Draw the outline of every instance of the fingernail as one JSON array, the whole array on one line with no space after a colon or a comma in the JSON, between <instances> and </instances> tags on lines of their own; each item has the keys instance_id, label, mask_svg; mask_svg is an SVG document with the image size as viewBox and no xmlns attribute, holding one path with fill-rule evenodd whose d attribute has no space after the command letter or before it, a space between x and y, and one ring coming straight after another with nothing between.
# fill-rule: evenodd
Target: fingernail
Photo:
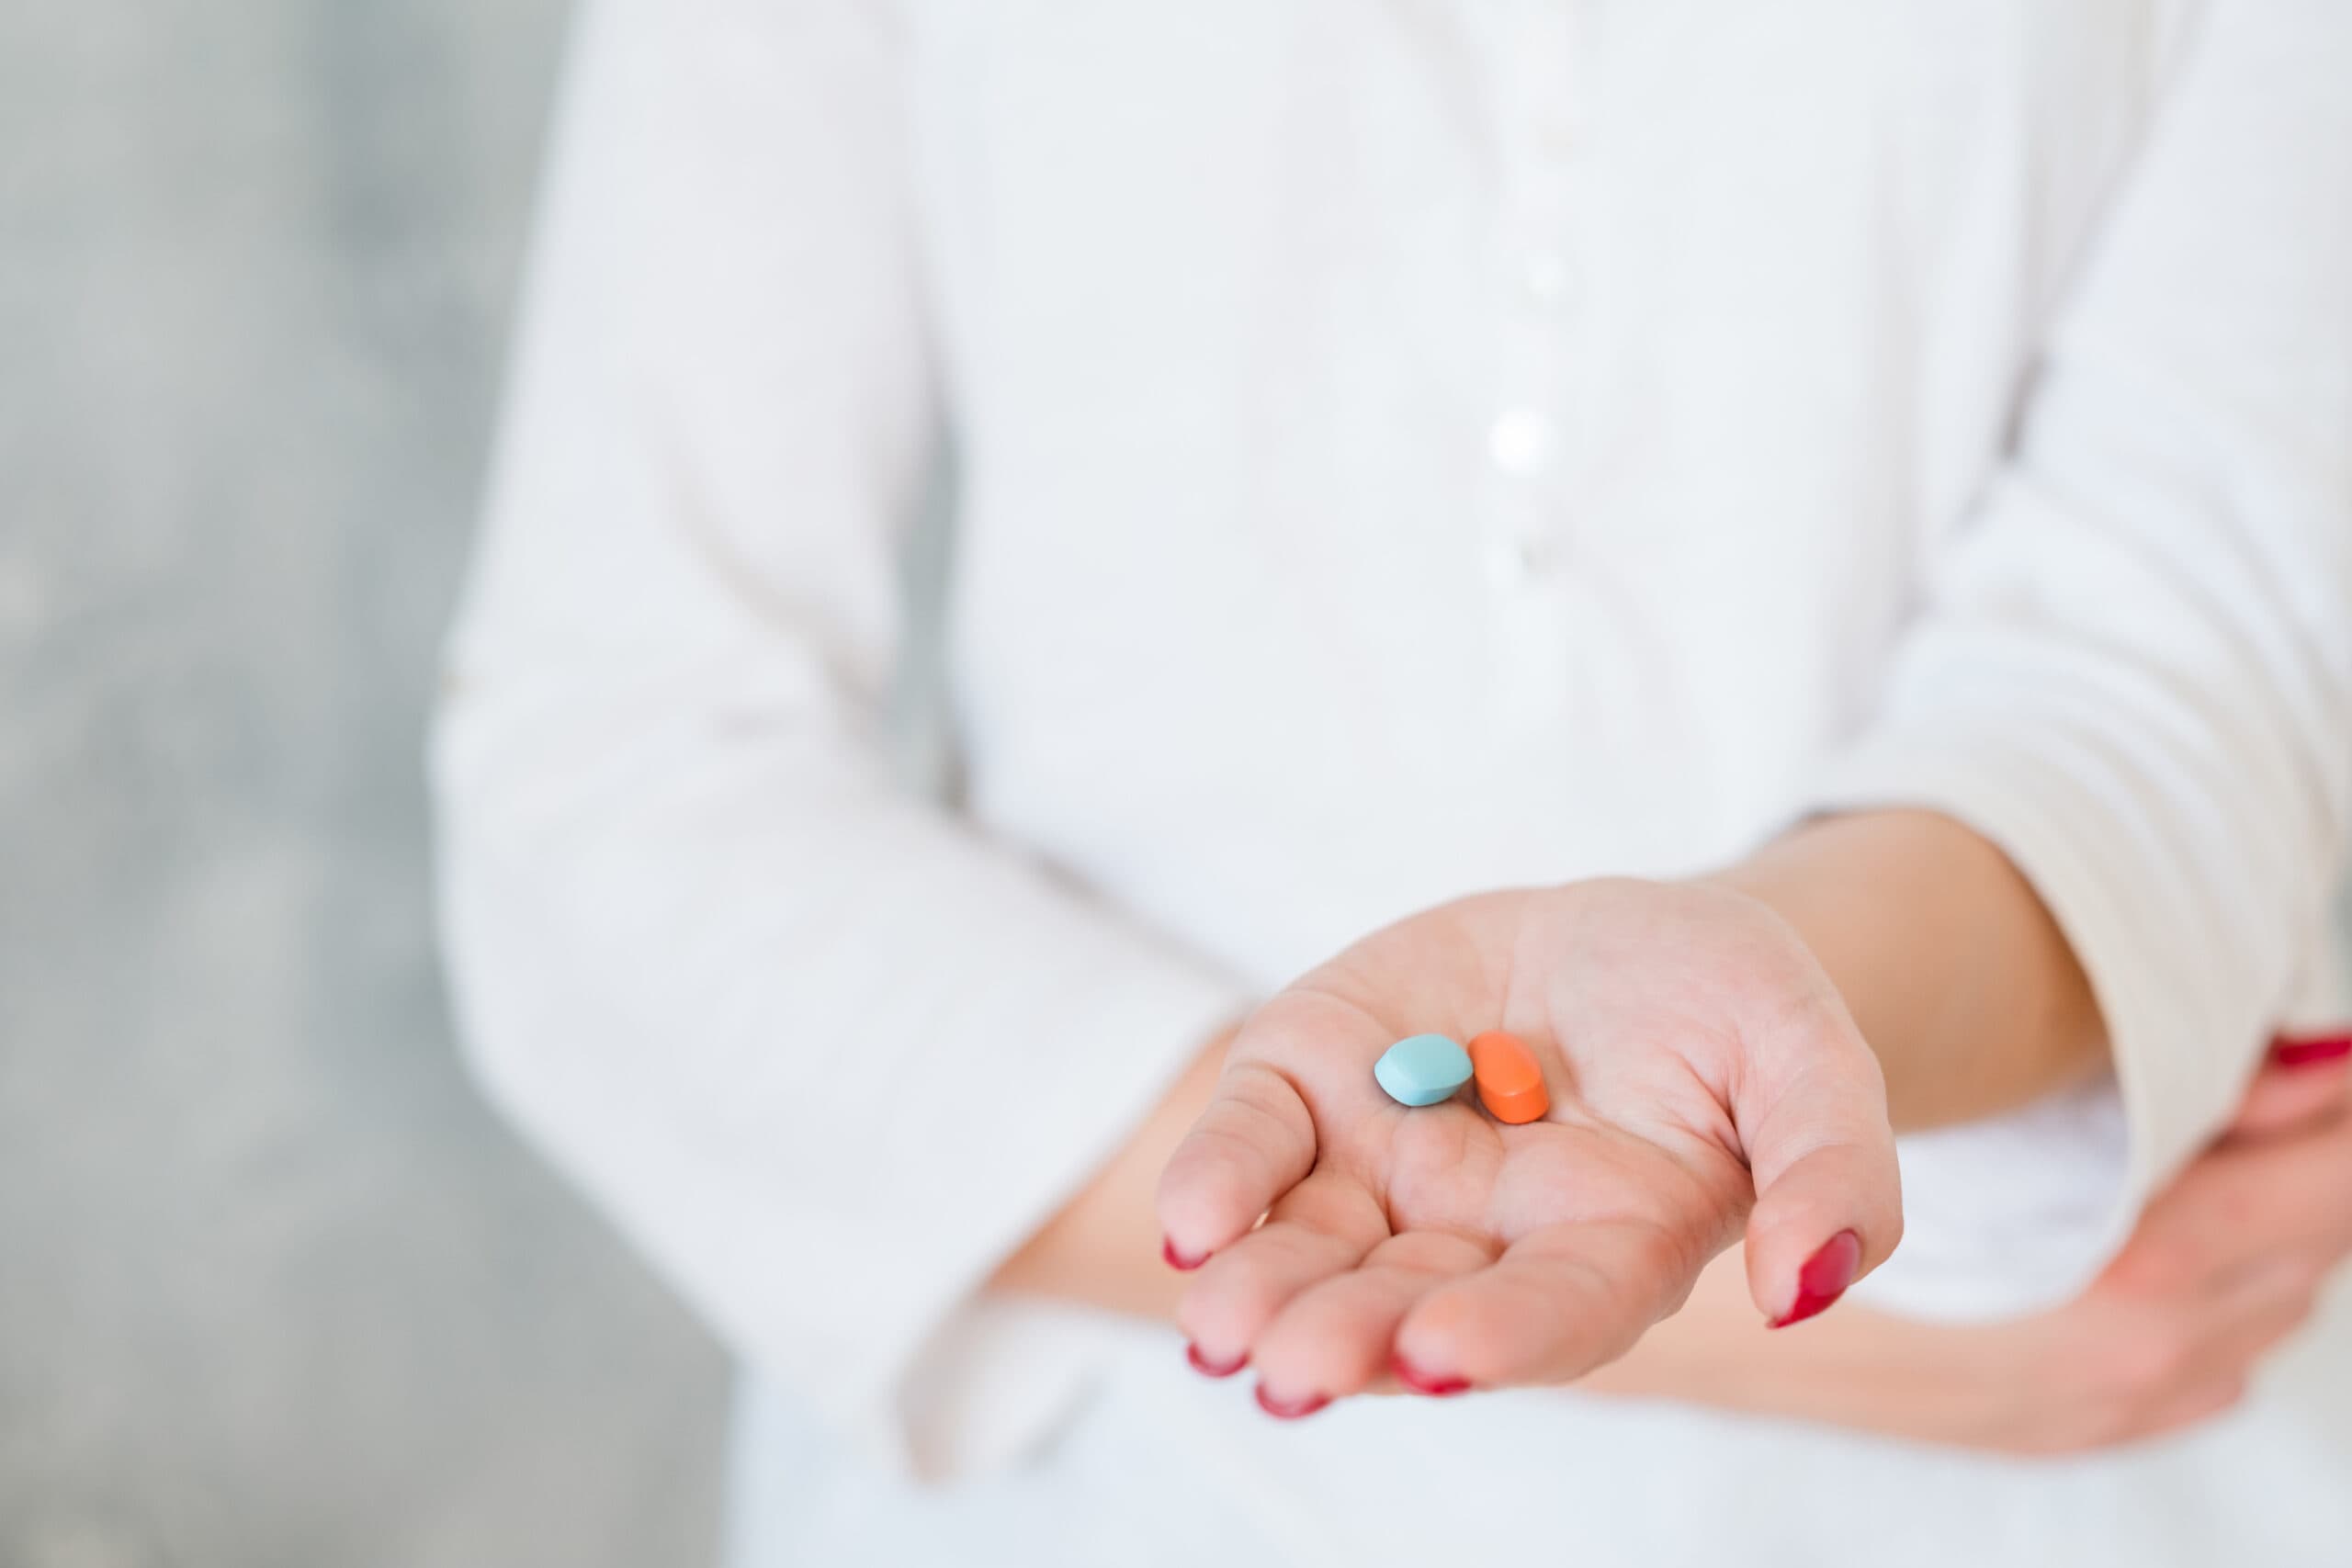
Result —
<instances>
[{"instance_id":1,"label":"fingernail","mask_svg":"<svg viewBox=\"0 0 2352 1568\"><path fill-rule=\"evenodd\" d=\"M1195 1371L1209 1378L1223 1378L1231 1376L1242 1370L1248 1363L1249 1357L1246 1351L1225 1362L1213 1361L1203 1353L1197 1345L1188 1342L1186 1348L1186 1357L1189 1363Z\"/></svg>"},{"instance_id":2,"label":"fingernail","mask_svg":"<svg viewBox=\"0 0 2352 1568\"><path fill-rule=\"evenodd\" d=\"M1432 1397L1448 1397L1467 1392L1471 1386L1468 1380L1456 1375L1435 1375L1422 1371L1400 1355L1392 1356L1391 1370L1397 1380L1416 1393Z\"/></svg>"},{"instance_id":3,"label":"fingernail","mask_svg":"<svg viewBox=\"0 0 2352 1568\"><path fill-rule=\"evenodd\" d=\"M2281 1036L2273 1045L2271 1058L2276 1065L2289 1068L2316 1066L2337 1061L2352 1055L2352 1033L2291 1039Z\"/></svg>"},{"instance_id":4,"label":"fingernail","mask_svg":"<svg viewBox=\"0 0 2352 1568\"><path fill-rule=\"evenodd\" d=\"M1310 1394L1294 1401L1284 1401L1270 1393L1262 1382L1255 1389L1255 1400L1267 1414L1282 1419L1290 1420L1304 1418L1324 1409L1330 1403L1327 1395Z\"/></svg>"},{"instance_id":5,"label":"fingernail","mask_svg":"<svg viewBox=\"0 0 2352 1568\"><path fill-rule=\"evenodd\" d=\"M1860 1265L1861 1250L1859 1235L1849 1228L1830 1238L1801 1269L1796 1297L1786 1313L1767 1325L1777 1329L1815 1316L1835 1303L1852 1283Z\"/></svg>"},{"instance_id":6,"label":"fingernail","mask_svg":"<svg viewBox=\"0 0 2352 1568\"><path fill-rule=\"evenodd\" d=\"M1164 1261L1170 1267L1181 1271L1190 1271L1199 1268L1206 1261L1207 1254L1194 1256L1182 1253L1178 1249L1172 1240L1164 1237L1162 1254Z\"/></svg>"}]
</instances>

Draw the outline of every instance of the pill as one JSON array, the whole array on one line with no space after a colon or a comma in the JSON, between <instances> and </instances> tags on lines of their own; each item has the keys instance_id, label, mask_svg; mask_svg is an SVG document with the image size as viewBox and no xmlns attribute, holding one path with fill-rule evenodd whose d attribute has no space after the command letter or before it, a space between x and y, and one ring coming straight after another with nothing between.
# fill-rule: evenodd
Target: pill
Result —
<instances>
[{"instance_id":1,"label":"pill","mask_svg":"<svg viewBox=\"0 0 2352 1568\"><path fill-rule=\"evenodd\" d=\"M1501 1122L1515 1124L1529 1122L1541 1118L1548 1109L1548 1097L1542 1069L1532 1051L1518 1037L1502 1031L1487 1031L1470 1040L1467 1054L1473 1066L1479 1098L1485 1108Z\"/></svg>"},{"instance_id":2,"label":"pill","mask_svg":"<svg viewBox=\"0 0 2352 1568\"><path fill-rule=\"evenodd\" d=\"M1377 1083L1393 1099L1408 1106L1429 1106L1451 1098L1473 1076L1472 1059L1460 1044L1440 1033L1422 1033L1399 1040L1385 1052L1374 1067Z\"/></svg>"}]
</instances>

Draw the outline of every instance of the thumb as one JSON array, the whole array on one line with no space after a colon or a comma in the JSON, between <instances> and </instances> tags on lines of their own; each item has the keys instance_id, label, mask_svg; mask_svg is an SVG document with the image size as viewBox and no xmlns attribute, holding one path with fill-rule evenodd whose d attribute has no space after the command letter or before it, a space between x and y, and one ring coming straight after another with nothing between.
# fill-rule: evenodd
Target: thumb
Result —
<instances>
[{"instance_id":1,"label":"thumb","mask_svg":"<svg viewBox=\"0 0 2352 1568\"><path fill-rule=\"evenodd\" d=\"M1758 1192L1747 1234L1746 1258L1750 1294L1773 1328L1793 1324L1826 1309L1856 1280L1885 1260L1899 1241L1903 1225L1899 1172L1881 1068L1841 1004L1833 1001L1785 1027L1752 1054L1732 1110Z\"/></svg>"}]
</instances>

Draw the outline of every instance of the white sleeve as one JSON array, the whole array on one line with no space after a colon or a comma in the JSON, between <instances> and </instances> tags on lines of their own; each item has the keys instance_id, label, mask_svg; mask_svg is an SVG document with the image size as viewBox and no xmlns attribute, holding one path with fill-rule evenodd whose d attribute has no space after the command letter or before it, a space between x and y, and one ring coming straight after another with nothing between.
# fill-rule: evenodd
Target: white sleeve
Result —
<instances>
[{"instance_id":1,"label":"white sleeve","mask_svg":"<svg viewBox=\"0 0 2352 1568\"><path fill-rule=\"evenodd\" d=\"M592 6L574 45L483 546L454 640L434 761L442 822L445 926L464 1034L488 1088L761 1373L908 1459L972 1451L968 1435L910 1430L944 1402L910 1382L973 1333L960 1313L978 1281L1106 1157L1240 999L1227 982L1030 862L897 788L877 726L898 651L895 543L925 474L933 417L907 205L902 121L887 10L865 0L610 0Z\"/></svg>"},{"instance_id":2,"label":"white sleeve","mask_svg":"<svg viewBox=\"0 0 2352 1568\"><path fill-rule=\"evenodd\" d=\"M2145 1200L2225 1119L2325 929L2328 897L2352 818L2352 8L2332 0L2222 2L2200 16L2145 141L2050 333L2008 453L1969 525L1937 565L1869 727L1831 764L1813 805L1925 804L1972 824L2012 856L2067 933L2102 1006L2132 1132L2118 1236Z\"/></svg>"}]
</instances>

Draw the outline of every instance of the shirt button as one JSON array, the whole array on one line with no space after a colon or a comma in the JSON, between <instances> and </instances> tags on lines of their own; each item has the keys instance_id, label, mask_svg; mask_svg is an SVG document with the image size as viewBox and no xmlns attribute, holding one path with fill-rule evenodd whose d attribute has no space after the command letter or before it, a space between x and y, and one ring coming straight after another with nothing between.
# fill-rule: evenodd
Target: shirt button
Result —
<instances>
[{"instance_id":1,"label":"shirt button","mask_svg":"<svg viewBox=\"0 0 2352 1568\"><path fill-rule=\"evenodd\" d=\"M1507 411L1497 418L1488 430L1488 449L1491 459L1503 472L1520 477L1532 474L1544 466L1550 455L1551 432L1548 421L1536 409L1520 408Z\"/></svg>"}]
</instances>

